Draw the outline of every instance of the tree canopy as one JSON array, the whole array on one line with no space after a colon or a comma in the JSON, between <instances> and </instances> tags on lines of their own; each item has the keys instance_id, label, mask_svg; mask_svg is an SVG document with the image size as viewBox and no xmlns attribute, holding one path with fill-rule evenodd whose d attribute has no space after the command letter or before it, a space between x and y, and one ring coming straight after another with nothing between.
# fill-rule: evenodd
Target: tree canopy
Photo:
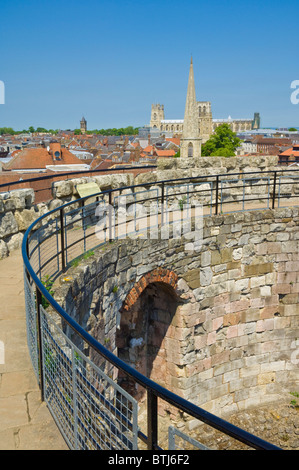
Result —
<instances>
[{"instance_id":1,"label":"tree canopy","mask_svg":"<svg viewBox=\"0 0 299 470\"><path fill-rule=\"evenodd\" d=\"M241 141L234 132L233 132L228 124L224 123L216 128L214 132L211 136L209 140L203 145L202 150L202 156L222 156L227 157L234 156L237 148L240 145Z\"/></svg>"},{"instance_id":2,"label":"tree canopy","mask_svg":"<svg viewBox=\"0 0 299 470\"><path fill-rule=\"evenodd\" d=\"M138 127L128 126L124 128L113 128L96 130L92 130L86 131L86 134L94 134L108 136L134 135L138 135ZM43 127L37 127L36 129L32 126L28 127L30 128L19 131L15 131L12 127L4 127L0 128L0 135L7 134L12 135L16 135L22 133L44 133L57 134L58 130L49 129L49 131ZM81 135L81 129L75 129L74 132L75 135Z\"/></svg>"}]
</instances>

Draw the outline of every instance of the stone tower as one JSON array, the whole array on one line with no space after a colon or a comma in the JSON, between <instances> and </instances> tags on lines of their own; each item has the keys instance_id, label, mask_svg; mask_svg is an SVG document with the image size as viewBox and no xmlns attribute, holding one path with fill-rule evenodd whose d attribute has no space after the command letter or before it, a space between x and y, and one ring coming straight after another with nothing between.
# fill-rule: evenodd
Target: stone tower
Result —
<instances>
[{"instance_id":1,"label":"stone tower","mask_svg":"<svg viewBox=\"0 0 299 470\"><path fill-rule=\"evenodd\" d=\"M254 113L254 118L252 124L252 129L255 130L260 128L260 113Z\"/></svg>"},{"instance_id":2,"label":"stone tower","mask_svg":"<svg viewBox=\"0 0 299 470\"><path fill-rule=\"evenodd\" d=\"M198 106L196 100L193 66L193 62L191 57L187 94L184 119L183 131L181 139L180 154L181 158L193 157L197 157L201 156L201 139L199 135L198 118Z\"/></svg>"},{"instance_id":3,"label":"stone tower","mask_svg":"<svg viewBox=\"0 0 299 470\"><path fill-rule=\"evenodd\" d=\"M80 122L80 129L82 134L85 134L87 130L87 122L83 116Z\"/></svg>"},{"instance_id":4,"label":"stone tower","mask_svg":"<svg viewBox=\"0 0 299 470\"><path fill-rule=\"evenodd\" d=\"M151 113L150 127L160 129L161 125L161 121L164 120L164 105L156 104L152 104Z\"/></svg>"}]
</instances>

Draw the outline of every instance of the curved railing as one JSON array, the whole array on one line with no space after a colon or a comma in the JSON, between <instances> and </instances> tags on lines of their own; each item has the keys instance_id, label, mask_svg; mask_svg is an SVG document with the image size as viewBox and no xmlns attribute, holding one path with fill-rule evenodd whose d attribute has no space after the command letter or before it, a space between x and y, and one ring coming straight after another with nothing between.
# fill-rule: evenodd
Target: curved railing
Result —
<instances>
[{"instance_id":1,"label":"curved railing","mask_svg":"<svg viewBox=\"0 0 299 470\"><path fill-rule=\"evenodd\" d=\"M166 224L167 216L167 203L174 203L183 214L181 201L185 207L194 197L203 206L203 216L224 213L226 208L230 211L264 209L297 204L298 173L288 180L289 174L281 181L282 172L255 172L257 173L221 175L161 181L100 192L68 203L41 216L28 228L23 239L22 252L23 257L28 345L32 362L41 390L42 399L46 402L70 449L138 449L139 443L152 450L159 449L158 398L174 408L255 449L277 449L279 448L241 429L174 394L143 375L120 359L106 347L89 334L53 296L52 285L75 261L103 244L110 243L117 234L115 218L121 199L127 211L131 207L130 215L139 221L140 215L135 209L138 204L156 204L158 225ZM119 386L116 379L121 372L146 390L147 410L146 428L141 429L138 422L137 401ZM182 434L172 427L169 432L170 439ZM184 434L183 439L193 445L204 448L199 444ZM99 237L99 219L105 212L105 224L100 224L101 229ZM292 185L292 191L288 192L285 185Z\"/></svg>"}]
</instances>

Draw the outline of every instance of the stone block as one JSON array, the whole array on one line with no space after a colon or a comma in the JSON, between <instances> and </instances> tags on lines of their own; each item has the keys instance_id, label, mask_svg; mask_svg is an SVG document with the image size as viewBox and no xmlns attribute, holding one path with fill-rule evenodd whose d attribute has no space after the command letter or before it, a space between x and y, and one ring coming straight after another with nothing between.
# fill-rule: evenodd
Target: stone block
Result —
<instances>
[{"instance_id":1,"label":"stone block","mask_svg":"<svg viewBox=\"0 0 299 470\"><path fill-rule=\"evenodd\" d=\"M38 216L33 207L30 209L25 209L21 211L16 211L14 215L18 225L18 230L20 231L24 231L36 220Z\"/></svg>"},{"instance_id":2,"label":"stone block","mask_svg":"<svg viewBox=\"0 0 299 470\"><path fill-rule=\"evenodd\" d=\"M68 197L73 195L73 182L69 180L67 181L59 181L54 183L52 191L54 199L55 198L63 198Z\"/></svg>"},{"instance_id":3,"label":"stone block","mask_svg":"<svg viewBox=\"0 0 299 470\"><path fill-rule=\"evenodd\" d=\"M19 230L18 224L17 221L12 212L8 212L0 216L0 238L4 238L14 234L18 232Z\"/></svg>"},{"instance_id":4,"label":"stone block","mask_svg":"<svg viewBox=\"0 0 299 470\"><path fill-rule=\"evenodd\" d=\"M269 273L274 271L273 270L273 263L268 263L252 264L244 267L244 276L247 277L251 277Z\"/></svg>"},{"instance_id":5,"label":"stone block","mask_svg":"<svg viewBox=\"0 0 299 470\"><path fill-rule=\"evenodd\" d=\"M7 245L3 240L0 240L0 259L6 258L8 256L9 252Z\"/></svg>"},{"instance_id":6,"label":"stone block","mask_svg":"<svg viewBox=\"0 0 299 470\"><path fill-rule=\"evenodd\" d=\"M213 275L212 269L209 267L207 267L200 270L200 285L203 286L209 286L211 283Z\"/></svg>"}]
</instances>

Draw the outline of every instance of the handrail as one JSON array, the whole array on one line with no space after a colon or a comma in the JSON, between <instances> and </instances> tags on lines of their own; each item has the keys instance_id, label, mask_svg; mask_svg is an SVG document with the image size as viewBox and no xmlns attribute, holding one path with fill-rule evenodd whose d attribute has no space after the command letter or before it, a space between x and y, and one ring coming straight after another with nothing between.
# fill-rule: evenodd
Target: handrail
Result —
<instances>
[{"instance_id":1,"label":"handrail","mask_svg":"<svg viewBox=\"0 0 299 470\"><path fill-rule=\"evenodd\" d=\"M148 396L149 409L152 409L154 414L157 413L157 397L161 398L174 406L218 430L256 449L273 450L281 450L280 448L244 430L239 428L191 403L146 377L116 356L94 338L65 311L51 295L41 281L31 265L28 253L28 246L30 235L36 225L41 223L43 219L55 213L62 214L67 207L75 203L82 202L92 197L112 194L120 189L133 189L146 186L144 183L138 185L125 187L103 191L67 203L43 215L30 225L24 236L22 246L22 253L26 274L31 278L39 298L41 296L45 297L52 307L59 315L71 328L77 334L91 347L110 363L133 379L147 390ZM153 415L149 417L149 424L147 440L149 449L157 449L157 429L154 429L157 418ZM207 179L207 176L200 177L162 180L153 184L165 184L176 181ZM229 174L212 176L218 179L222 176L227 177ZM238 173L233 173L228 176L241 175ZM246 173L246 175L256 173L254 172Z\"/></svg>"},{"instance_id":2,"label":"handrail","mask_svg":"<svg viewBox=\"0 0 299 470\"><path fill-rule=\"evenodd\" d=\"M73 176L80 175L85 176L89 174L105 173L109 172L110 173L128 171L140 169L155 169L158 167L155 165L143 165L141 166L130 166L124 167L93 170L86 170L55 173L48 175L33 178L29 178L6 183L0 184L0 189L8 186L12 186L20 184L29 183L37 181L40 181L52 179L58 179L65 176ZM3 174L12 175L17 175L18 173L7 172Z\"/></svg>"}]
</instances>

